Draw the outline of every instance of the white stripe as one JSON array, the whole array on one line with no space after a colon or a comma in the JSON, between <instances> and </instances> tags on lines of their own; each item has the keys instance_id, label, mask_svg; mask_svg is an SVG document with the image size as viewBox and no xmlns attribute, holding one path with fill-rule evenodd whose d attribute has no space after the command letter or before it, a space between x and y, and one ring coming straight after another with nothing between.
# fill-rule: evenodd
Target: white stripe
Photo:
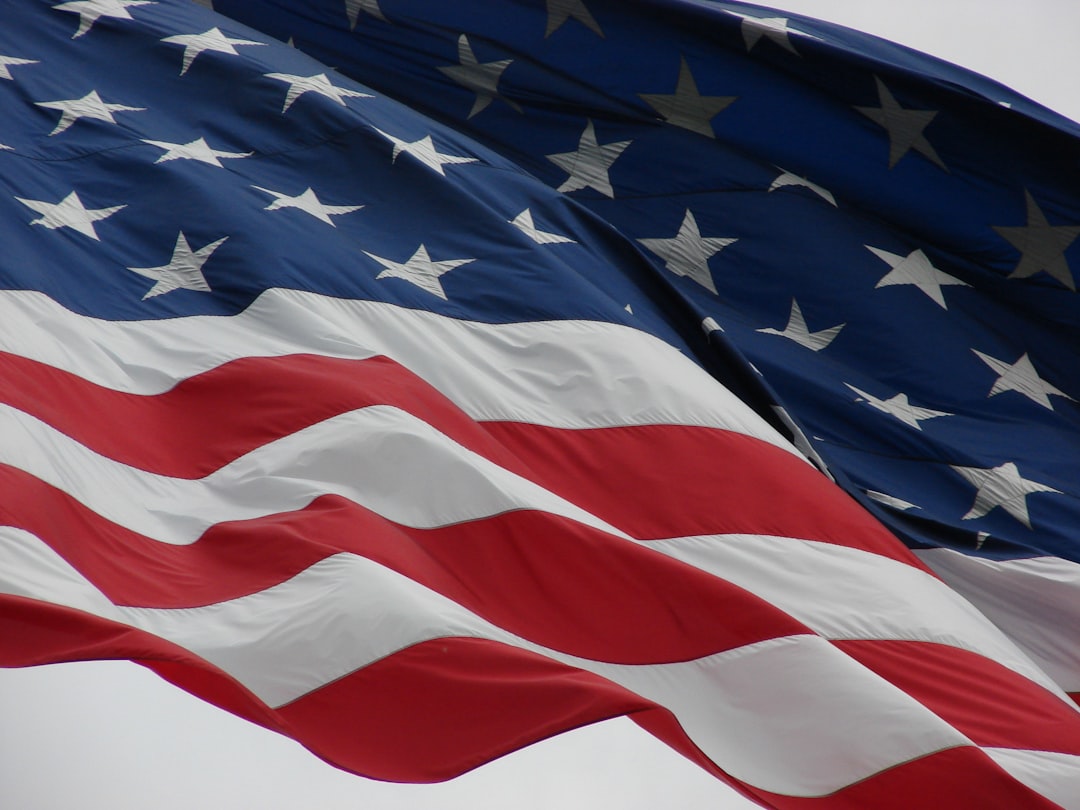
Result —
<instances>
[{"instance_id":1,"label":"white stripe","mask_svg":"<svg viewBox=\"0 0 1080 810\"><path fill-rule=\"evenodd\" d=\"M1065 810L1080 810L1080 757L1063 753L997 748L985 748L986 753L1013 777L1036 792L1057 803Z\"/></svg>"},{"instance_id":2,"label":"white stripe","mask_svg":"<svg viewBox=\"0 0 1080 810\"><path fill-rule=\"evenodd\" d=\"M260 593L208 607L177 610L116 608L131 625L175 642L228 671L270 705L279 706L396 651L428 639L461 636L491 639L541 654L569 665L592 671L672 710L694 742L719 766L737 778L768 791L797 796L822 796L908 760L971 742L924 707L815 636L784 637L685 662L631 666L589 661L535 645L488 623L452 601L372 561L342 553L322 561L288 581ZM79 605L75 570L59 572L66 564L58 560L40 570L52 572L58 581L54 590L43 572L32 586L38 597L98 613L102 603L91 594ZM6 565L8 547L41 542L23 531L0 529L0 591L31 589L25 581L15 580L22 568ZM47 549L30 552L36 557L53 553Z\"/></svg>"},{"instance_id":3,"label":"white stripe","mask_svg":"<svg viewBox=\"0 0 1080 810\"><path fill-rule=\"evenodd\" d=\"M963 595L1009 636L1067 692L1080 692L1080 564L1054 557L997 561L965 555L950 549L928 549L917 551L918 556L951 586Z\"/></svg>"},{"instance_id":4,"label":"white stripe","mask_svg":"<svg viewBox=\"0 0 1080 810\"><path fill-rule=\"evenodd\" d=\"M58 367L113 389L144 394L161 393L181 380L239 357L310 353L342 358L391 357L433 385L474 419L516 421L567 428L616 426L627 424L683 424L725 428L757 437L798 455L789 443L711 376L662 340L626 326L592 321L558 321L494 325L466 321L378 302L337 299L304 292L270 289L237 316L198 316L151 321L109 322L74 314L38 292L0 291L0 323L5 324L0 349Z\"/></svg>"},{"instance_id":5,"label":"white stripe","mask_svg":"<svg viewBox=\"0 0 1080 810\"><path fill-rule=\"evenodd\" d=\"M830 640L856 639L909 640L936 643L974 652L1002 665L1048 689L1074 711L1077 705L1005 634L992 625L977 609L937 578L908 564L853 548L809 540L757 535L723 535L679 538L641 543L731 582L763 598Z\"/></svg>"},{"instance_id":6,"label":"white stripe","mask_svg":"<svg viewBox=\"0 0 1080 810\"><path fill-rule=\"evenodd\" d=\"M12 407L0 405L0 462L15 466L62 490L112 522L156 540L173 544L193 544L207 528L220 522L249 519L303 508L320 495L335 493L398 523L424 529L478 519L517 509L536 509L565 517L624 538L628 536L570 502L468 450L409 413L387 406L374 406L342 414L257 448L200 480L189 480L155 474L103 457L42 422Z\"/></svg>"}]
</instances>

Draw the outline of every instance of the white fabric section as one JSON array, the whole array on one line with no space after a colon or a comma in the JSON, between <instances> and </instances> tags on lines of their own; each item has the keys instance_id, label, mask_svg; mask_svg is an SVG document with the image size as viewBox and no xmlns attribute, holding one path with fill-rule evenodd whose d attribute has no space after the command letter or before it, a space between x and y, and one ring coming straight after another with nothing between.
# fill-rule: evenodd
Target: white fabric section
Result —
<instances>
[{"instance_id":1,"label":"white fabric section","mask_svg":"<svg viewBox=\"0 0 1080 810\"><path fill-rule=\"evenodd\" d=\"M559 427L600 427L630 424L686 424L723 428L755 436L799 456L789 443L728 390L670 345L641 331L620 325L589 321L557 321L494 325L465 321L379 302L337 299L304 292L276 289L265 292L246 311L233 317L201 316L140 322L108 322L74 314L38 292L0 291L0 322L6 327L0 348L75 373L109 388L143 394L161 393L183 379L239 357L311 353L342 358L389 356L432 384L474 419L517 421Z\"/></svg>"},{"instance_id":2,"label":"white fabric section","mask_svg":"<svg viewBox=\"0 0 1080 810\"><path fill-rule=\"evenodd\" d=\"M999 765L1016 779L1036 792L1057 803L1065 810L1080 810L1080 792L1076 789L1080 781L1080 757L1063 753L986 747L985 752Z\"/></svg>"},{"instance_id":3,"label":"white fabric section","mask_svg":"<svg viewBox=\"0 0 1080 810\"><path fill-rule=\"evenodd\" d=\"M937 643L974 652L999 663L1048 689L1074 710L1077 705L1008 636L989 622L978 610L939 579L915 567L882 556L832 544L784 537L749 535L724 535L678 538L640 543L733 583L763 598L830 640L855 639L895 639Z\"/></svg>"},{"instance_id":4,"label":"white fabric section","mask_svg":"<svg viewBox=\"0 0 1080 810\"><path fill-rule=\"evenodd\" d=\"M953 588L963 595L1009 636L1067 692L1080 692L1080 564L1052 557L997 561L965 555L950 549L927 549L917 551L918 556Z\"/></svg>"},{"instance_id":5,"label":"white fabric section","mask_svg":"<svg viewBox=\"0 0 1080 810\"><path fill-rule=\"evenodd\" d=\"M270 705L280 706L363 666L423 640L444 637L477 637L510 644L596 673L672 710L696 744L717 764L737 778L775 793L804 796L826 795L889 767L946 748L972 743L925 708L815 636L783 637L687 662L631 666L589 661L531 644L487 622L448 599L368 559L344 553L327 558L288 581L259 593L207 607L169 610L106 606L93 586L75 587L80 575L48 549L20 549L4 553L49 560L29 581L24 566L0 565L0 592L18 592L112 618L119 612L129 624L175 642L228 671ZM6 539L19 546L45 545L29 534L9 532Z\"/></svg>"},{"instance_id":6,"label":"white fabric section","mask_svg":"<svg viewBox=\"0 0 1080 810\"><path fill-rule=\"evenodd\" d=\"M39 599L63 606L77 608L101 617L123 622L127 620L106 596L48 545L32 534L22 529L9 526L0 526L0 593Z\"/></svg>"},{"instance_id":7,"label":"white fabric section","mask_svg":"<svg viewBox=\"0 0 1080 810\"><path fill-rule=\"evenodd\" d=\"M257 448L200 480L189 480L154 474L102 457L37 419L9 406L0 405L0 462L13 465L61 489L107 519L153 539L174 544L192 544L210 526L223 521L248 519L302 508L322 494L338 494L396 522L424 529L481 518L517 509L535 509L562 516L624 538L625 534L588 512L458 444L413 415L391 406L374 406L342 414Z\"/></svg>"}]
</instances>

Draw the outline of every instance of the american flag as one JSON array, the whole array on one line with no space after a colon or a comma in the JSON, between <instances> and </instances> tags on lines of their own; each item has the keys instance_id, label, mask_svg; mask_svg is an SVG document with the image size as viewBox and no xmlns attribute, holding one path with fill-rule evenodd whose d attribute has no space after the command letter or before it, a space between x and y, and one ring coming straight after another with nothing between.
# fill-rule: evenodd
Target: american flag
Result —
<instances>
[{"instance_id":1,"label":"american flag","mask_svg":"<svg viewBox=\"0 0 1080 810\"><path fill-rule=\"evenodd\" d=\"M864 36L751 6L666 0L218 2L216 12L181 0L24 1L8 9L0 35L1 469L0 665L127 657L232 712L293 737L335 765L384 780L443 780L558 731L624 714L766 807L1075 807L1080 790L1076 593L1077 378L1074 243L1080 231L1077 129L981 78Z\"/></svg>"}]
</instances>

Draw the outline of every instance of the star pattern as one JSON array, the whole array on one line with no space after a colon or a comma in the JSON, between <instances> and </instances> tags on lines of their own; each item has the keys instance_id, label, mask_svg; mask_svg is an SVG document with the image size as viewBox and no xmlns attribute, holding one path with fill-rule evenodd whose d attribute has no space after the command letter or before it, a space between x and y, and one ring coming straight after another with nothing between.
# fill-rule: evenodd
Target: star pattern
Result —
<instances>
[{"instance_id":1,"label":"star pattern","mask_svg":"<svg viewBox=\"0 0 1080 810\"><path fill-rule=\"evenodd\" d=\"M154 267L127 267L128 270L154 281L154 286L141 298L144 300L180 289L208 292L212 291L202 271L203 266L211 256L229 237L224 237L193 251L184 233L180 231L170 260L167 264Z\"/></svg>"},{"instance_id":2,"label":"star pattern","mask_svg":"<svg viewBox=\"0 0 1080 810\"><path fill-rule=\"evenodd\" d=\"M909 151L913 149L947 172L947 167L927 140L923 132L937 115L937 111L910 109L903 108L881 80L875 77L879 98L880 107L855 107L858 111L882 127L887 131L890 142L889 169L892 169Z\"/></svg>"},{"instance_id":3,"label":"star pattern","mask_svg":"<svg viewBox=\"0 0 1080 810\"><path fill-rule=\"evenodd\" d=\"M913 406L905 393L899 393L886 400L880 399L850 384L844 384L870 406L884 413L889 414L905 424L918 430L922 430L921 421L954 414L922 407Z\"/></svg>"},{"instance_id":4,"label":"star pattern","mask_svg":"<svg viewBox=\"0 0 1080 810\"><path fill-rule=\"evenodd\" d=\"M471 258L432 261L425 246L421 244L414 254L406 262L401 263L364 251L365 255L382 265L384 269L377 275L376 279L397 278L408 282L444 300L448 300L440 279L442 275L458 267L476 260Z\"/></svg>"},{"instance_id":5,"label":"star pattern","mask_svg":"<svg viewBox=\"0 0 1080 810\"><path fill-rule=\"evenodd\" d=\"M252 186L258 190L271 195L276 198L264 209L270 211L292 208L300 210L331 226L337 227L330 217L351 213L362 209L364 205L327 205L321 202L313 190L309 187L299 195L292 196L259 186Z\"/></svg>"},{"instance_id":6,"label":"star pattern","mask_svg":"<svg viewBox=\"0 0 1080 810\"><path fill-rule=\"evenodd\" d=\"M1015 462L1008 462L990 469L974 467L953 466L954 470L978 490L972 508L961 518L965 520L983 517L996 507L1000 507L1026 526L1031 528L1027 499L1029 494L1044 492L1062 494L1059 490L1022 477Z\"/></svg>"},{"instance_id":7,"label":"star pattern","mask_svg":"<svg viewBox=\"0 0 1080 810\"><path fill-rule=\"evenodd\" d=\"M218 167L223 169L222 159L239 159L252 156L253 152L232 152L214 149L208 145L204 138L200 137L195 140L185 144L179 144L163 141L144 139L142 141L166 151L154 163L161 163L176 160L194 160Z\"/></svg>"},{"instance_id":8,"label":"star pattern","mask_svg":"<svg viewBox=\"0 0 1080 810\"><path fill-rule=\"evenodd\" d=\"M899 285L914 285L944 309L948 309L941 287L950 285L970 286L965 282L937 269L921 249L916 249L905 257L868 245L864 246L893 269L880 279L875 288Z\"/></svg>"},{"instance_id":9,"label":"star pattern","mask_svg":"<svg viewBox=\"0 0 1080 810\"><path fill-rule=\"evenodd\" d=\"M545 39L559 29L568 20L573 18L601 37L605 37L602 29L585 5L584 0L546 0L547 14L547 22L545 34Z\"/></svg>"},{"instance_id":10,"label":"star pattern","mask_svg":"<svg viewBox=\"0 0 1080 810\"><path fill-rule=\"evenodd\" d=\"M702 96L698 88L684 56L681 60L675 94L638 94L668 123L713 138L715 134L711 124L711 119L737 99L732 96Z\"/></svg>"},{"instance_id":11,"label":"star pattern","mask_svg":"<svg viewBox=\"0 0 1080 810\"><path fill-rule=\"evenodd\" d=\"M782 173L773 181L768 190L770 192L787 187L804 187L812 191L836 208L837 204L834 195L826 189L800 176L793 173L781 170Z\"/></svg>"},{"instance_id":12,"label":"star pattern","mask_svg":"<svg viewBox=\"0 0 1080 810\"><path fill-rule=\"evenodd\" d=\"M751 51L763 37L773 42L793 54L799 55L789 38L791 34L813 39L819 39L812 35L789 26L789 18L783 17L757 17L747 14L727 9L728 13L741 18L741 30L747 50Z\"/></svg>"},{"instance_id":13,"label":"star pattern","mask_svg":"<svg viewBox=\"0 0 1080 810\"><path fill-rule=\"evenodd\" d=\"M468 115L470 119L485 109L497 98L501 99L517 112L521 112L520 105L498 94L498 85L503 73L513 60L507 59L484 63L478 62L466 35L462 34L458 41L458 65L442 66L438 69L462 86L476 93L476 98Z\"/></svg>"},{"instance_id":14,"label":"star pattern","mask_svg":"<svg viewBox=\"0 0 1080 810\"><path fill-rule=\"evenodd\" d=\"M332 84L324 72L310 76L301 76L292 74L276 73L266 73L266 77L289 84L282 110L282 114L288 111L295 101L308 92L315 93L331 100L342 106L346 106L345 98L373 98L370 94L339 87Z\"/></svg>"},{"instance_id":15,"label":"star pattern","mask_svg":"<svg viewBox=\"0 0 1080 810\"><path fill-rule=\"evenodd\" d=\"M345 0L346 13L348 18L350 31L355 29L359 21L360 12L364 12L384 22L389 22L382 11L379 6L378 0Z\"/></svg>"},{"instance_id":16,"label":"star pattern","mask_svg":"<svg viewBox=\"0 0 1080 810\"><path fill-rule=\"evenodd\" d=\"M540 230L535 227L530 209L526 208L513 219L508 222L516 227L533 241L538 244L575 243L575 240L561 235Z\"/></svg>"},{"instance_id":17,"label":"star pattern","mask_svg":"<svg viewBox=\"0 0 1080 810\"><path fill-rule=\"evenodd\" d=\"M161 41L166 43L184 45L184 51L180 75L185 75L196 57L207 51L234 55L238 55L235 45L252 46L261 46L267 43L229 37L220 31L216 26L200 34L188 34L165 37Z\"/></svg>"},{"instance_id":18,"label":"star pattern","mask_svg":"<svg viewBox=\"0 0 1080 810\"><path fill-rule=\"evenodd\" d=\"M39 225L49 229L70 228L96 241L100 241L93 223L106 219L127 206L121 205L95 209L87 209L76 192L72 191L58 203L16 197L17 201L43 216L31 221L30 225Z\"/></svg>"},{"instance_id":19,"label":"star pattern","mask_svg":"<svg viewBox=\"0 0 1080 810\"><path fill-rule=\"evenodd\" d=\"M93 90L81 98L46 102L35 102L36 106L61 111L61 117L57 125L49 135L53 136L65 131L80 119L85 118L116 124L113 112L128 112L145 111L146 108L104 102L96 90Z\"/></svg>"},{"instance_id":20,"label":"star pattern","mask_svg":"<svg viewBox=\"0 0 1080 810\"><path fill-rule=\"evenodd\" d=\"M816 352L828 347L846 324L842 323L816 332L810 332L797 300L793 299L789 320L784 330L777 330L773 328L760 328L757 332L784 337Z\"/></svg>"},{"instance_id":21,"label":"star pattern","mask_svg":"<svg viewBox=\"0 0 1080 810\"><path fill-rule=\"evenodd\" d=\"M549 154L545 157L567 172L570 176L556 189L561 192L568 192L586 188L591 188L608 197L614 198L614 192L609 177L609 168L632 141L615 142L602 145L598 143L593 122L589 119L580 138L577 150L566 153Z\"/></svg>"},{"instance_id":22,"label":"star pattern","mask_svg":"<svg viewBox=\"0 0 1080 810\"><path fill-rule=\"evenodd\" d=\"M1027 278L1041 271L1045 272L1070 290L1076 291L1076 283L1064 254L1080 233L1080 225L1052 226L1030 192L1025 190L1027 221L1025 226L994 226L994 230L1021 252L1021 259L1008 278Z\"/></svg>"},{"instance_id":23,"label":"star pattern","mask_svg":"<svg viewBox=\"0 0 1080 810\"><path fill-rule=\"evenodd\" d=\"M666 269L680 276L689 277L716 295L717 290L708 265L709 259L725 247L737 241L737 238L721 237L702 237L697 223L690 209L686 209L678 234L672 238L644 238L636 240L664 260Z\"/></svg>"},{"instance_id":24,"label":"star pattern","mask_svg":"<svg viewBox=\"0 0 1080 810\"><path fill-rule=\"evenodd\" d=\"M9 80L13 80L13 76L10 70L11 66L18 66L35 64L39 64L39 60L33 60L0 55L0 79Z\"/></svg>"},{"instance_id":25,"label":"star pattern","mask_svg":"<svg viewBox=\"0 0 1080 810\"><path fill-rule=\"evenodd\" d=\"M987 396L992 396L1007 391L1016 391L1039 405L1050 410L1054 409L1053 404L1049 398L1052 394L1072 401L1076 400L1058 388L1041 378L1026 351L1018 360L1011 364L973 349L973 352L999 375Z\"/></svg>"},{"instance_id":26,"label":"star pattern","mask_svg":"<svg viewBox=\"0 0 1080 810\"><path fill-rule=\"evenodd\" d=\"M399 155L404 152L440 175L445 176L444 164L460 164L477 162L477 158L445 154L438 151L435 146L431 136L427 135L420 139L410 142L398 138L382 130L375 128L377 132L393 144L392 157L392 162L396 162Z\"/></svg>"},{"instance_id":27,"label":"star pattern","mask_svg":"<svg viewBox=\"0 0 1080 810\"><path fill-rule=\"evenodd\" d=\"M89 32L95 23L102 18L133 19L128 9L133 7L156 4L156 0L72 0L53 6L54 9L78 14L80 19L79 27L71 39L79 38Z\"/></svg>"}]
</instances>

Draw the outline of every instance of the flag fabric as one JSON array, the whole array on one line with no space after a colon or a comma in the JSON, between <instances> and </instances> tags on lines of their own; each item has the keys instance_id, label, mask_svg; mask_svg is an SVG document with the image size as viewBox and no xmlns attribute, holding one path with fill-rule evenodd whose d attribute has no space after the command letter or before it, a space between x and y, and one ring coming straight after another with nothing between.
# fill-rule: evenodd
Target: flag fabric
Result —
<instances>
[{"instance_id":1,"label":"flag fabric","mask_svg":"<svg viewBox=\"0 0 1080 810\"><path fill-rule=\"evenodd\" d=\"M331 65L464 131L602 217L633 241L710 339L713 356L701 361L792 437L855 498L909 544L923 560L1000 625L1067 691L1080 695L1080 486L1080 314L1074 269L1080 261L1080 127L982 77L870 36L753 6L705 2L548 0L544 3L363 3L218 0L217 7L298 44Z\"/></svg>"},{"instance_id":2,"label":"flag fabric","mask_svg":"<svg viewBox=\"0 0 1080 810\"><path fill-rule=\"evenodd\" d=\"M183 0L24 1L8 7L0 37L0 455L0 665L128 657L208 701L292 737L335 765L379 779L442 780L559 731L624 714L757 802L770 807L1075 807L1080 790L1080 725L1066 633L1021 587L1075 611L1067 565L1073 433L1070 186L1076 133L1044 113L1004 109L976 79L893 48L808 22L783 24L752 7L681 2L217 2L218 13ZM961 407L946 396L979 373L990 381ZM958 110L987 126L966 130L930 103Z\"/></svg>"}]
</instances>

